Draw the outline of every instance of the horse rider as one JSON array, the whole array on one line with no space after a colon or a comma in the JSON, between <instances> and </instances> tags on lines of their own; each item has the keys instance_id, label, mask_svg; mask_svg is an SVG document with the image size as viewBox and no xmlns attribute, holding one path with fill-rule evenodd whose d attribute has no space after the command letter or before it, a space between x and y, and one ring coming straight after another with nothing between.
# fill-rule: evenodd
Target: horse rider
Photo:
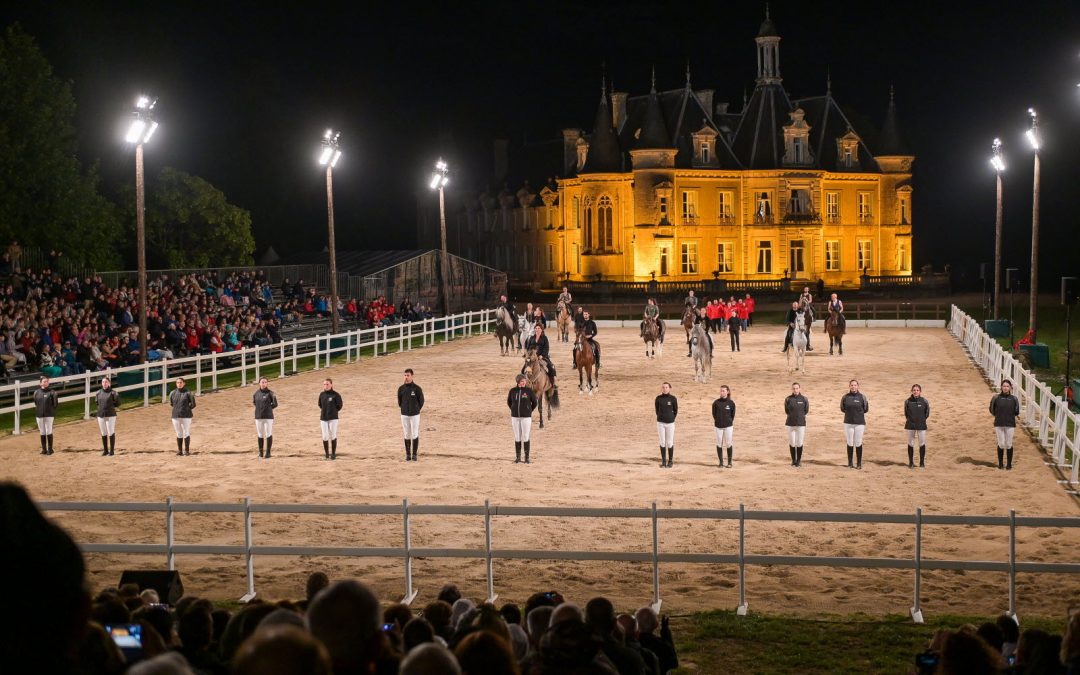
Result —
<instances>
[{"instance_id":1,"label":"horse rider","mask_svg":"<svg viewBox=\"0 0 1080 675\"><path fill-rule=\"evenodd\" d=\"M843 313L844 309L843 304L836 293L832 293L829 301L828 308L830 312L836 312L836 324L842 331L846 329L846 320Z\"/></svg>"},{"instance_id":2,"label":"horse rider","mask_svg":"<svg viewBox=\"0 0 1080 675\"><path fill-rule=\"evenodd\" d=\"M518 324L518 316L514 304L510 302L505 294L501 294L500 299L501 307L505 309L510 316L514 327L516 331Z\"/></svg>"},{"instance_id":3,"label":"horse rider","mask_svg":"<svg viewBox=\"0 0 1080 675\"><path fill-rule=\"evenodd\" d=\"M695 292L692 289L688 291L688 296L684 300L684 306L692 309L696 311L699 299L695 296Z\"/></svg>"},{"instance_id":4,"label":"horse rider","mask_svg":"<svg viewBox=\"0 0 1080 675\"><path fill-rule=\"evenodd\" d=\"M811 326L815 317L813 307L813 298L808 287L804 287L803 293L800 295L799 302L800 309L804 315L806 330L807 345L806 350L813 351L810 341L811 337Z\"/></svg>"},{"instance_id":5,"label":"horse rider","mask_svg":"<svg viewBox=\"0 0 1080 675\"><path fill-rule=\"evenodd\" d=\"M567 310L568 314L572 316L574 313L574 309L572 303L572 296L565 285L557 299L557 303L561 302L564 304Z\"/></svg>"},{"instance_id":6,"label":"horse rider","mask_svg":"<svg viewBox=\"0 0 1080 675\"><path fill-rule=\"evenodd\" d=\"M704 328L704 332L709 342L711 352L713 348L713 343L709 329L710 325L710 321L707 315L707 311L705 307L701 307L695 311L694 318L694 325L702 324Z\"/></svg>"},{"instance_id":7,"label":"horse rider","mask_svg":"<svg viewBox=\"0 0 1080 675\"><path fill-rule=\"evenodd\" d=\"M542 326L546 329L547 321L546 315L542 309L538 306L536 306L532 313L531 319L534 324Z\"/></svg>"},{"instance_id":8,"label":"horse rider","mask_svg":"<svg viewBox=\"0 0 1080 675\"><path fill-rule=\"evenodd\" d=\"M595 365L598 373L600 367L600 344L594 340L597 333L597 325L591 318L590 311L584 310L582 313L582 321L579 330L586 337L590 339L593 346ZM576 357L578 349L575 345L573 353L575 368L577 367Z\"/></svg>"},{"instance_id":9,"label":"horse rider","mask_svg":"<svg viewBox=\"0 0 1080 675\"><path fill-rule=\"evenodd\" d=\"M572 316L572 319L575 331L579 330L585 321L583 308L579 306L575 310Z\"/></svg>"},{"instance_id":10,"label":"horse rider","mask_svg":"<svg viewBox=\"0 0 1080 675\"><path fill-rule=\"evenodd\" d=\"M524 347L525 350L535 349L537 354L540 358L540 364L548 374L554 385L556 374L556 369L554 363L550 357L550 344L548 339L544 332L544 327L539 323L534 324L534 334L527 338ZM524 373L524 365L521 372Z\"/></svg>"},{"instance_id":11,"label":"horse rider","mask_svg":"<svg viewBox=\"0 0 1080 675\"><path fill-rule=\"evenodd\" d=\"M799 297L799 301L800 307L804 307L808 306L812 304L813 300L810 290L807 285Z\"/></svg>"},{"instance_id":12,"label":"horse rider","mask_svg":"<svg viewBox=\"0 0 1080 675\"><path fill-rule=\"evenodd\" d=\"M650 297L643 311L643 319L640 325L640 336L644 338L644 332L646 320L651 319L657 322L659 332L658 337L662 343L665 332L665 324L660 318L660 311L655 299Z\"/></svg>"},{"instance_id":13,"label":"horse rider","mask_svg":"<svg viewBox=\"0 0 1080 675\"><path fill-rule=\"evenodd\" d=\"M793 301L790 308L787 312L785 320L788 326L786 333L785 340L781 353L785 353L792 343L792 339L795 328L797 316L801 311L798 301Z\"/></svg>"}]
</instances>

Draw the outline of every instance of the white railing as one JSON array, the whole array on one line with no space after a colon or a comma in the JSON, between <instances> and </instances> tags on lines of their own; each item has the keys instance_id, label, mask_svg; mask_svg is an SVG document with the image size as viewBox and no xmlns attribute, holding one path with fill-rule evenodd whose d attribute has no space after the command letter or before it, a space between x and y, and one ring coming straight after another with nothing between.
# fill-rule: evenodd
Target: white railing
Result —
<instances>
[{"instance_id":1,"label":"white railing","mask_svg":"<svg viewBox=\"0 0 1080 675\"><path fill-rule=\"evenodd\" d=\"M418 339L422 348L459 337L488 332L495 312L486 309L419 321L288 340L268 345L226 352L173 359L74 375L51 378L51 386L60 392L60 404L81 400L84 405L84 419L91 418L91 401L102 378L109 377L118 393L141 391L144 407L157 400L166 402L170 379L182 376L193 381L196 396L203 394L205 379L211 392L217 390L219 377L239 373L241 386L253 383L263 376L283 377L297 372L301 359L314 360L313 369L331 367L331 358L344 356L346 364L361 360L362 353L369 350L375 356L414 348ZM21 434L23 411L34 409L32 394L38 383L23 381L0 386L0 415L14 415L12 434ZM125 383L125 378L138 379L133 383Z\"/></svg>"},{"instance_id":2,"label":"white railing","mask_svg":"<svg viewBox=\"0 0 1080 675\"><path fill-rule=\"evenodd\" d=\"M1080 574L1080 562L1023 562L1016 559L1017 528L1080 528L1080 517L1021 517L1011 510L1007 516L926 515L921 508L906 514L821 512L749 511L741 503L738 509L691 509L657 508L655 501L647 508L596 508L497 506L485 501L483 505L414 505L406 499L399 504L380 505L256 504L247 496L242 503L179 503L168 497L165 502L123 503L41 502L37 505L44 511L165 513L165 542L160 544L80 543L85 553L164 554L169 570L176 569L176 555L242 555L246 566L247 591L240 601L248 602L255 597L255 556L313 556L398 558L404 564L404 604L410 604L418 594L413 582L412 561L424 558L454 558L477 559L485 561L488 600L496 600L493 560L556 560L636 562L651 564L653 606L660 609L660 567L662 563L738 565L738 615L746 615L747 609L745 566L783 565L873 569L905 569L913 571L913 603L909 610L914 622L922 623L922 570L954 570L1008 573L1008 613L1016 616L1017 573ZM808 556L747 554L747 521L912 525L914 534L911 557ZM495 548L491 520L500 517L609 518L651 520L651 547L647 550L568 550ZM255 544L252 514L256 513L401 516L403 537L401 546L359 547L322 547ZM927 526L984 526L1008 528L1008 560L927 559L922 554L923 529ZM660 520L738 521L738 539L726 541L728 552L667 552L660 549ZM484 544L482 548L413 547L410 517L421 516L483 516ZM176 544L174 517L175 513L243 513L244 545Z\"/></svg>"},{"instance_id":3,"label":"white railing","mask_svg":"<svg viewBox=\"0 0 1080 675\"><path fill-rule=\"evenodd\" d=\"M1034 440L1046 450L1055 465L1069 475L1068 482L1074 484L1080 482L1080 416L1069 409L1068 402L1060 396L1055 395L1050 387L1036 378L1010 352L1003 348L983 330L977 321L953 305L948 329L968 351L973 362L982 370L992 387L997 389L1004 378L1013 382L1013 391L1021 402L1021 422L1030 432Z\"/></svg>"}]
</instances>

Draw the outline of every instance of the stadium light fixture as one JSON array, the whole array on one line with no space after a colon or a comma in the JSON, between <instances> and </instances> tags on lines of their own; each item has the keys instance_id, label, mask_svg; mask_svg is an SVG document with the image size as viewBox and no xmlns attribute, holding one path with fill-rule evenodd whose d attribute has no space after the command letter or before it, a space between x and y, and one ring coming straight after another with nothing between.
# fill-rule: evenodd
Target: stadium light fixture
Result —
<instances>
[{"instance_id":1,"label":"stadium light fixture","mask_svg":"<svg viewBox=\"0 0 1080 675\"><path fill-rule=\"evenodd\" d=\"M1031 118L1031 127L1024 133L1033 149L1036 151L1040 150L1041 140L1038 134L1038 123L1037 114L1034 108L1029 108L1028 111Z\"/></svg>"},{"instance_id":2,"label":"stadium light fixture","mask_svg":"<svg viewBox=\"0 0 1080 675\"><path fill-rule=\"evenodd\" d=\"M444 189L448 183L448 164L440 157L436 163L429 182L429 187L434 190L438 190L439 196L440 240L440 281L442 300L442 307L444 314L450 315L449 288L447 273L449 262L447 244Z\"/></svg>"},{"instance_id":3,"label":"stadium light fixture","mask_svg":"<svg viewBox=\"0 0 1080 675\"><path fill-rule=\"evenodd\" d=\"M147 317L147 289L145 221L145 191L143 147L155 133L159 125L154 119L154 109L158 99L145 95L140 95L136 99L130 124L125 139L127 143L135 145L136 155L136 217L138 284L138 316L140 361L146 363L148 338Z\"/></svg>"},{"instance_id":4,"label":"stadium light fixture","mask_svg":"<svg viewBox=\"0 0 1080 675\"><path fill-rule=\"evenodd\" d=\"M1005 165L1002 152L1002 143L1000 138L995 138L992 145L993 151L993 155L990 162L994 169L999 173L1005 171Z\"/></svg>"},{"instance_id":5,"label":"stadium light fixture","mask_svg":"<svg viewBox=\"0 0 1080 675\"><path fill-rule=\"evenodd\" d=\"M992 296L992 319L999 319L1003 250L1003 185L1002 174L1005 169L1005 165L1002 148L1001 138L995 138L992 144L993 155L990 161L996 173L996 197L995 230L994 286Z\"/></svg>"}]
</instances>

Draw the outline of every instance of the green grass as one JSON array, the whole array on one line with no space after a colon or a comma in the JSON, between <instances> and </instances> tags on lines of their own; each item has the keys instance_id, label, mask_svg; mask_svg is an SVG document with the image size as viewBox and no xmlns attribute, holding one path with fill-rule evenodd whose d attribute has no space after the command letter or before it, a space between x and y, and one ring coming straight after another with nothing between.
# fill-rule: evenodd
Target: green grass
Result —
<instances>
[{"instance_id":1,"label":"green grass","mask_svg":"<svg viewBox=\"0 0 1080 675\"><path fill-rule=\"evenodd\" d=\"M671 619L681 666L677 673L753 673L757 674L822 673L912 673L915 655L923 651L938 629L955 629L967 623L977 625L993 617L950 616L928 617L925 625L915 625L907 616L871 617L862 614L830 616L814 619L754 614L739 618L733 611L709 611ZM1039 628L1060 635L1064 629L1064 619L1041 619L1022 617L1023 628Z\"/></svg>"}]
</instances>

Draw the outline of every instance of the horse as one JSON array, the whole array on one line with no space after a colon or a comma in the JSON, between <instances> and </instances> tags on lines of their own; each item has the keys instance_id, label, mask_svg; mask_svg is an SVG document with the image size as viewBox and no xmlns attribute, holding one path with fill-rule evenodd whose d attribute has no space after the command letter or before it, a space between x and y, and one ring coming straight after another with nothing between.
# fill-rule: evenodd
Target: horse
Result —
<instances>
[{"instance_id":1,"label":"horse","mask_svg":"<svg viewBox=\"0 0 1080 675\"><path fill-rule=\"evenodd\" d=\"M557 304L557 323L559 340L563 342L569 342L569 327L571 323L571 316L568 308L565 302L561 301Z\"/></svg>"},{"instance_id":2,"label":"horse","mask_svg":"<svg viewBox=\"0 0 1080 675\"><path fill-rule=\"evenodd\" d=\"M588 390L590 397L599 385L592 339L586 336L583 331L577 329L575 341L576 354L575 359L575 367L579 373L579 394L585 393L585 381L587 378Z\"/></svg>"},{"instance_id":3,"label":"horse","mask_svg":"<svg viewBox=\"0 0 1080 675\"><path fill-rule=\"evenodd\" d=\"M518 324L518 328L517 345L519 350L523 350L523 346L529 337L533 335L535 323L532 317L523 315L519 317Z\"/></svg>"},{"instance_id":4,"label":"horse","mask_svg":"<svg viewBox=\"0 0 1080 675\"><path fill-rule=\"evenodd\" d=\"M839 351L839 355L843 355L842 337L846 332L846 323L840 323L840 313L830 308L829 315L824 322L824 331L828 334L830 343L830 350L828 354L833 355L834 351L834 340Z\"/></svg>"},{"instance_id":5,"label":"horse","mask_svg":"<svg viewBox=\"0 0 1080 675\"><path fill-rule=\"evenodd\" d=\"M695 381L706 383L711 375L712 345L703 323L694 326L691 332L691 348L695 371Z\"/></svg>"},{"instance_id":6,"label":"horse","mask_svg":"<svg viewBox=\"0 0 1080 675\"><path fill-rule=\"evenodd\" d=\"M687 305L685 309L681 320L681 324L685 331L688 349L687 357L691 357L691 333L695 325L695 309Z\"/></svg>"},{"instance_id":7,"label":"horse","mask_svg":"<svg viewBox=\"0 0 1080 675\"><path fill-rule=\"evenodd\" d=\"M539 405L539 428L544 429L544 401L547 400L548 406L548 414L549 420L553 415L553 410L559 407L558 391L553 381L540 363L540 358L535 349L529 349L525 355L525 375L530 386L536 395Z\"/></svg>"},{"instance_id":8,"label":"horse","mask_svg":"<svg viewBox=\"0 0 1080 675\"><path fill-rule=\"evenodd\" d=\"M496 324L495 333L500 343L501 356L508 356L511 350L516 351L515 345L515 341L517 334L517 327L513 326L513 321L511 315L505 307L501 306L495 310Z\"/></svg>"},{"instance_id":9,"label":"horse","mask_svg":"<svg viewBox=\"0 0 1080 675\"><path fill-rule=\"evenodd\" d=\"M790 372L800 371L805 374L804 360L808 341L806 334L806 326L803 314L800 313L796 315L796 324L792 336L792 342L791 349L786 352L787 360L789 367L791 364L791 352L794 351L796 359L795 366Z\"/></svg>"},{"instance_id":10,"label":"horse","mask_svg":"<svg viewBox=\"0 0 1080 675\"><path fill-rule=\"evenodd\" d=\"M662 348L660 320L648 317L644 321L644 325L643 340L645 344L645 353L648 358L656 358L658 344L660 353L662 356Z\"/></svg>"}]
</instances>

